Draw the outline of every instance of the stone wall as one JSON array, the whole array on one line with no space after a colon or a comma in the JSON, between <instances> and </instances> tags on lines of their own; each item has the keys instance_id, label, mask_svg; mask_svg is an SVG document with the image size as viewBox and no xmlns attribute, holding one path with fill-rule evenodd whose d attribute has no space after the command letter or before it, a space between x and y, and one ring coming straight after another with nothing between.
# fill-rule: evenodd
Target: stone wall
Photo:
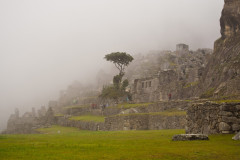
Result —
<instances>
[{"instance_id":1,"label":"stone wall","mask_svg":"<svg viewBox=\"0 0 240 160\"><path fill-rule=\"evenodd\" d=\"M14 119L13 118L8 120L7 127L7 129L2 133L7 134L28 134L35 133L37 132L33 130L34 128L37 124L37 123L36 119L32 117L27 118L23 118L19 117Z\"/></svg>"},{"instance_id":2,"label":"stone wall","mask_svg":"<svg viewBox=\"0 0 240 160\"><path fill-rule=\"evenodd\" d=\"M121 108L112 107L108 107L103 110L103 115L106 116L110 116L118 114L121 112Z\"/></svg>"},{"instance_id":3,"label":"stone wall","mask_svg":"<svg viewBox=\"0 0 240 160\"><path fill-rule=\"evenodd\" d=\"M189 108L187 112L187 120L186 133L193 133L195 134L200 133L207 134L228 133L234 133L240 131L240 103L222 103L220 104L211 102L207 102L205 103L195 104L190 107Z\"/></svg>"},{"instance_id":4,"label":"stone wall","mask_svg":"<svg viewBox=\"0 0 240 160\"><path fill-rule=\"evenodd\" d=\"M62 117L57 117L57 119L56 124L61 126L70 127L74 127L78 128L82 130L89 130L93 131L104 130L104 123L99 122L95 122L83 121L69 120L68 118Z\"/></svg>"},{"instance_id":5,"label":"stone wall","mask_svg":"<svg viewBox=\"0 0 240 160\"><path fill-rule=\"evenodd\" d=\"M160 112L168 110L176 110L180 111L183 110L187 110L188 106L191 106L192 102L190 101L182 101L178 100L180 101L165 101L153 103L146 106L145 104L141 105L141 102L138 107L133 108L129 108L129 109L124 108L124 106L123 104L123 108L110 107L108 109L108 107L103 110L103 115L106 116L111 116L123 113L129 113L127 112L136 113L145 113Z\"/></svg>"},{"instance_id":6,"label":"stone wall","mask_svg":"<svg viewBox=\"0 0 240 160\"><path fill-rule=\"evenodd\" d=\"M157 77L150 77L148 78L138 79L134 80L134 83L132 91L133 95L133 97L134 101L138 103L141 102L151 102L158 101L159 99L159 95L155 93L158 89L159 83L159 78Z\"/></svg>"},{"instance_id":7,"label":"stone wall","mask_svg":"<svg viewBox=\"0 0 240 160\"><path fill-rule=\"evenodd\" d=\"M150 104L147 106L141 106L134 108L136 109L138 113L145 113L160 112L168 110L173 110L171 109L180 110L187 110L188 106L192 105L191 104L191 102L187 101L173 101L167 102L169 101L162 101L164 102L159 102L151 104Z\"/></svg>"},{"instance_id":8,"label":"stone wall","mask_svg":"<svg viewBox=\"0 0 240 160\"><path fill-rule=\"evenodd\" d=\"M185 118L185 116L169 116L145 114L132 114L128 115L121 115L113 116L105 118L105 130L150 130L169 129L182 129L184 128L186 123Z\"/></svg>"},{"instance_id":9,"label":"stone wall","mask_svg":"<svg viewBox=\"0 0 240 160\"><path fill-rule=\"evenodd\" d=\"M37 133L36 129L38 128L47 127L51 126L51 125L56 123L56 118L54 117L52 108L50 107L47 112L43 116L39 117L34 116L34 114L27 112L21 117L20 117L18 112L15 112L15 114L12 114L9 119L7 123L7 129L2 133L7 134L26 134Z\"/></svg>"}]
</instances>

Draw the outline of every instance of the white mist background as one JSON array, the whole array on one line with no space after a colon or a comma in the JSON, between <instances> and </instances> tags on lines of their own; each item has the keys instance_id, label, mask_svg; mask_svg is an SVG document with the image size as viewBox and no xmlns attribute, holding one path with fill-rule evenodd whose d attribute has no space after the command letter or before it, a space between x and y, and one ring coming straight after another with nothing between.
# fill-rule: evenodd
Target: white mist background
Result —
<instances>
[{"instance_id":1,"label":"white mist background","mask_svg":"<svg viewBox=\"0 0 240 160\"><path fill-rule=\"evenodd\" d=\"M79 80L83 83L94 81L95 75L99 69L104 68L108 63L103 58L105 54L117 51L123 51L132 54L148 52L150 50L175 50L176 43L187 43L193 51L198 48L213 48L213 43L220 35L220 26L219 21L224 0L131 0L33 0L0 0L0 130L5 128L8 117L13 113L15 108L19 108L22 113L34 107L38 108L42 105L46 106L49 100L58 98L60 90L64 89L75 80Z\"/></svg>"}]
</instances>

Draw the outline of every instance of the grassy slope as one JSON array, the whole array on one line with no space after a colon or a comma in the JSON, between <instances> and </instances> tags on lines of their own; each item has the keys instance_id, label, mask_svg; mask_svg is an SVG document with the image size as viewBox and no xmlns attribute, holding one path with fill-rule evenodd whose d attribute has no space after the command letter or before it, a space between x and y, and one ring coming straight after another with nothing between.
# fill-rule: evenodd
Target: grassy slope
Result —
<instances>
[{"instance_id":1,"label":"grassy slope","mask_svg":"<svg viewBox=\"0 0 240 160\"><path fill-rule=\"evenodd\" d=\"M140 115L154 115L169 116L184 116L186 115L186 111L165 111L161 112L157 112L143 113L138 113L124 114L120 114L111 116L109 117L121 116L125 116Z\"/></svg>"},{"instance_id":2,"label":"grassy slope","mask_svg":"<svg viewBox=\"0 0 240 160\"><path fill-rule=\"evenodd\" d=\"M210 136L210 141L175 142L171 141L171 137L175 134L183 133L183 130L170 130L148 131L128 131L102 132L80 131L74 128L70 128L54 126L54 127L39 130L47 134L38 135L40 134L31 135L0 135L0 160L22 159L26 160L31 159L37 160L48 159L69 159L92 160L140 160L160 159L163 160L206 160L210 159L215 160L240 160L240 141L235 141L231 140L232 135L216 135ZM56 132L60 130L60 135Z\"/></svg>"},{"instance_id":3,"label":"grassy slope","mask_svg":"<svg viewBox=\"0 0 240 160\"><path fill-rule=\"evenodd\" d=\"M142 103L134 104L125 103L121 104L117 104L116 106L111 106L108 108L121 108L126 109L140 107L145 106L146 107L150 105L151 104L155 104L153 103Z\"/></svg>"},{"instance_id":4,"label":"grassy slope","mask_svg":"<svg viewBox=\"0 0 240 160\"><path fill-rule=\"evenodd\" d=\"M105 117L103 116L99 116L87 115L84 115L80 116L75 116L68 118L71 120L81 121L85 121L100 122L104 122L105 118L104 120Z\"/></svg>"}]
</instances>

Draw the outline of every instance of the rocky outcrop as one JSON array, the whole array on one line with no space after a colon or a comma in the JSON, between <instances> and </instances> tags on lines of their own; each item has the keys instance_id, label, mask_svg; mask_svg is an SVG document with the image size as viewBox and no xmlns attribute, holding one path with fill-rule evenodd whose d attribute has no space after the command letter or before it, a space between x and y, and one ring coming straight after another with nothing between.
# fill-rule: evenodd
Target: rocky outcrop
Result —
<instances>
[{"instance_id":1,"label":"rocky outcrop","mask_svg":"<svg viewBox=\"0 0 240 160\"><path fill-rule=\"evenodd\" d=\"M195 104L188 108L187 115L187 120L186 133L191 134L189 133L200 134L207 134L228 133L234 133L240 131L240 103L223 103L219 104L219 103L206 102L206 103Z\"/></svg>"},{"instance_id":2,"label":"rocky outcrop","mask_svg":"<svg viewBox=\"0 0 240 160\"><path fill-rule=\"evenodd\" d=\"M223 38L227 38L237 35L235 34L239 34L240 24L240 1L238 0L225 0L225 3L224 8L222 12L222 16L220 20L221 28L221 34Z\"/></svg>"},{"instance_id":3,"label":"rocky outcrop","mask_svg":"<svg viewBox=\"0 0 240 160\"><path fill-rule=\"evenodd\" d=\"M174 141L186 141L201 140L209 140L208 136L203 134L181 134L179 135L174 135L172 139Z\"/></svg>"},{"instance_id":4,"label":"rocky outcrop","mask_svg":"<svg viewBox=\"0 0 240 160\"><path fill-rule=\"evenodd\" d=\"M225 3L220 21L221 27L221 37L215 43L214 52L207 65L205 70L204 70L202 79L200 84L202 89L199 90L200 94L202 94L202 97L206 97L206 98L214 96L219 98L220 96L240 97L240 38L240 34L239 30L240 22L240 0L225 0Z\"/></svg>"}]
</instances>

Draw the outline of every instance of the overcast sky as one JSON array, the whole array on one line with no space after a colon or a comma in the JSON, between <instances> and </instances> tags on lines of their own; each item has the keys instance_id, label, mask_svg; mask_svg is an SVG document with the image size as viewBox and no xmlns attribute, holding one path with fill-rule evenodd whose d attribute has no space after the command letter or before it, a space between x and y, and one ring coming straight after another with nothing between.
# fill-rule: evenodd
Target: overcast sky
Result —
<instances>
[{"instance_id":1,"label":"overcast sky","mask_svg":"<svg viewBox=\"0 0 240 160\"><path fill-rule=\"evenodd\" d=\"M21 113L32 107L39 107L42 105L47 105L48 100L58 98L59 90L64 89L74 80L85 81L90 81L96 72L106 63L103 59L104 55L116 51L123 51L132 54L148 52L150 50L158 50L169 49L174 50L177 43L184 43L189 44L191 49L204 48L213 48L213 43L220 35L220 29L219 20L223 6L223 0L0 0L0 113L0 130L6 122L10 114L14 112L14 108L19 107Z\"/></svg>"}]
</instances>

